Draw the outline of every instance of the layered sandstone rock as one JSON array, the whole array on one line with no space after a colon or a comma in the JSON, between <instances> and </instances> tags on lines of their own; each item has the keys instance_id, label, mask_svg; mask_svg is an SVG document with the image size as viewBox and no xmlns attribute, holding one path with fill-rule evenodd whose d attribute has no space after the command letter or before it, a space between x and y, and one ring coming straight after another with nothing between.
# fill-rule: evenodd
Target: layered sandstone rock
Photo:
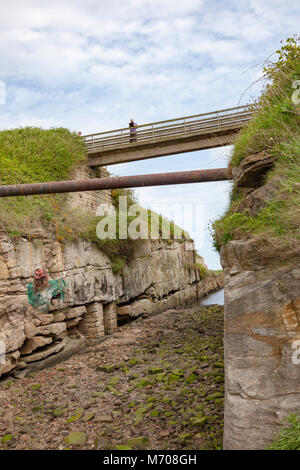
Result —
<instances>
[{"instance_id":1,"label":"layered sandstone rock","mask_svg":"<svg viewBox=\"0 0 300 470\"><path fill-rule=\"evenodd\" d=\"M66 241L63 246L58 247L57 242L40 228L32 229L31 256L29 241L25 237L13 241L5 233L0 234L0 262L2 268L0 282L0 340L4 342L6 350L6 363L0 365L0 375L23 368L27 364L33 365L41 361L46 364L52 364L54 355L63 355L68 348L73 351L76 337L78 348L85 342L92 344L117 330L117 304L130 307L130 316L156 313L165 309L175 307L192 300L196 295L201 296L222 287L222 277L212 277L200 282L199 273L188 267L193 265L194 255L189 242L146 241L137 242L135 252L130 263L124 267L122 273L114 274L109 258L93 243L81 240L74 242ZM64 300L53 299L48 313L40 312L29 306L26 289L35 265L47 266L52 278L65 277L68 281L68 289Z\"/></svg>"},{"instance_id":2,"label":"layered sandstone rock","mask_svg":"<svg viewBox=\"0 0 300 470\"><path fill-rule=\"evenodd\" d=\"M229 241L221 250L221 259L225 274L225 369L226 375L224 449L265 449L270 443L284 417L293 412L300 412L300 363L297 351L300 332L300 246L288 246L286 242L270 238L262 244L256 238ZM253 216L266 204L278 189L278 180L274 180L257 189L249 188L249 193L242 204ZM235 173L238 186L246 167L249 184L253 185L254 176L258 168L263 169L264 163L260 154L259 158L247 159ZM265 169L269 168L270 160L267 155L265 163ZM253 165L253 177L251 177L251 160Z\"/></svg>"}]
</instances>

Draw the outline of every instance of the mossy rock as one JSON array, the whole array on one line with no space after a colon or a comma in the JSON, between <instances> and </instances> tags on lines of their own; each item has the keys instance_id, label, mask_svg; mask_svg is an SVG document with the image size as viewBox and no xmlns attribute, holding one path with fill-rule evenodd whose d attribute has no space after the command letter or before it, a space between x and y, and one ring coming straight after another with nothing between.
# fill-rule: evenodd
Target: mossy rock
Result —
<instances>
[{"instance_id":1,"label":"mossy rock","mask_svg":"<svg viewBox=\"0 0 300 470\"><path fill-rule=\"evenodd\" d=\"M43 410L43 406L41 406L37 405L37 406L32 407L32 411L35 412Z\"/></svg>"},{"instance_id":2,"label":"mossy rock","mask_svg":"<svg viewBox=\"0 0 300 470\"><path fill-rule=\"evenodd\" d=\"M122 445L124 444L120 445L116 445L115 448L117 450L133 450L132 448L126 445Z\"/></svg>"},{"instance_id":3,"label":"mossy rock","mask_svg":"<svg viewBox=\"0 0 300 470\"><path fill-rule=\"evenodd\" d=\"M177 424L177 422L175 421L169 421L168 420L167 425L171 427L173 426L176 426Z\"/></svg>"},{"instance_id":4,"label":"mossy rock","mask_svg":"<svg viewBox=\"0 0 300 470\"><path fill-rule=\"evenodd\" d=\"M103 437L104 436L100 434L95 438L94 443L94 445L97 450L108 450L110 446L108 441L107 439Z\"/></svg>"},{"instance_id":5,"label":"mossy rock","mask_svg":"<svg viewBox=\"0 0 300 470\"><path fill-rule=\"evenodd\" d=\"M192 434L190 433L183 433L179 435L179 438L180 442L185 442L190 439L192 438Z\"/></svg>"},{"instance_id":6,"label":"mossy rock","mask_svg":"<svg viewBox=\"0 0 300 470\"><path fill-rule=\"evenodd\" d=\"M143 379L138 383L136 387L139 388L144 388L149 385L152 385L152 383L149 379L145 378L146 379Z\"/></svg>"},{"instance_id":7,"label":"mossy rock","mask_svg":"<svg viewBox=\"0 0 300 470\"><path fill-rule=\"evenodd\" d=\"M133 366L138 364L139 362L138 358L134 357L134 358L128 361L128 365Z\"/></svg>"},{"instance_id":8,"label":"mossy rock","mask_svg":"<svg viewBox=\"0 0 300 470\"><path fill-rule=\"evenodd\" d=\"M143 420L144 416L143 414L140 414L136 415L136 416L134 420L134 425L136 426L140 424Z\"/></svg>"},{"instance_id":9,"label":"mossy rock","mask_svg":"<svg viewBox=\"0 0 300 470\"><path fill-rule=\"evenodd\" d=\"M9 388L10 388L13 383L13 380L9 380L4 383L4 387Z\"/></svg>"},{"instance_id":10,"label":"mossy rock","mask_svg":"<svg viewBox=\"0 0 300 470\"><path fill-rule=\"evenodd\" d=\"M176 370L172 370L172 374L176 375L180 377L183 377L184 375L184 370L182 369L174 369Z\"/></svg>"},{"instance_id":11,"label":"mossy rock","mask_svg":"<svg viewBox=\"0 0 300 470\"><path fill-rule=\"evenodd\" d=\"M193 373L192 373L186 378L185 382L188 384L192 384L196 380L198 379L198 376Z\"/></svg>"},{"instance_id":12,"label":"mossy rock","mask_svg":"<svg viewBox=\"0 0 300 470\"><path fill-rule=\"evenodd\" d=\"M181 354L180 355L184 353L184 350L180 349L176 349L173 351L177 354Z\"/></svg>"},{"instance_id":13,"label":"mossy rock","mask_svg":"<svg viewBox=\"0 0 300 470\"><path fill-rule=\"evenodd\" d=\"M204 405L202 404L198 404L195 406L195 410L200 411L204 409Z\"/></svg>"},{"instance_id":14,"label":"mossy rock","mask_svg":"<svg viewBox=\"0 0 300 470\"><path fill-rule=\"evenodd\" d=\"M4 444L11 441L13 438L14 437L10 434L6 434L8 435L3 436L1 440L2 443Z\"/></svg>"},{"instance_id":15,"label":"mossy rock","mask_svg":"<svg viewBox=\"0 0 300 470\"><path fill-rule=\"evenodd\" d=\"M102 398L104 395L104 393L102 392L93 392L92 395L92 397L98 398Z\"/></svg>"},{"instance_id":16,"label":"mossy rock","mask_svg":"<svg viewBox=\"0 0 300 470\"><path fill-rule=\"evenodd\" d=\"M42 384L35 384L31 386L31 389L34 390L38 390L42 388Z\"/></svg>"},{"instance_id":17,"label":"mossy rock","mask_svg":"<svg viewBox=\"0 0 300 470\"><path fill-rule=\"evenodd\" d=\"M148 403L153 403L157 401L157 398L155 397L148 397L146 401Z\"/></svg>"},{"instance_id":18,"label":"mossy rock","mask_svg":"<svg viewBox=\"0 0 300 470\"><path fill-rule=\"evenodd\" d=\"M224 398L224 394L220 392L216 392L216 393L211 394L206 397L205 396L205 401L207 402L211 401L215 401L217 399L222 399Z\"/></svg>"},{"instance_id":19,"label":"mossy rock","mask_svg":"<svg viewBox=\"0 0 300 470\"><path fill-rule=\"evenodd\" d=\"M140 408L135 412L136 416L134 422L134 424L135 426L139 424L143 419L144 418L144 414L148 411L147 408Z\"/></svg>"},{"instance_id":20,"label":"mossy rock","mask_svg":"<svg viewBox=\"0 0 300 470\"><path fill-rule=\"evenodd\" d=\"M113 385L108 385L105 387L105 391L108 391L114 395L118 396L121 394L113 387L111 386Z\"/></svg>"},{"instance_id":21,"label":"mossy rock","mask_svg":"<svg viewBox=\"0 0 300 470\"><path fill-rule=\"evenodd\" d=\"M193 417L191 418L190 419L190 424L194 427L200 427L204 426L207 422L207 418L205 417Z\"/></svg>"},{"instance_id":22,"label":"mossy rock","mask_svg":"<svg viewBox=\"0 0 300 470\"><path fill-rule=\"evenodd\" d=\"M151 402L152 403L146 403L146 405L145 405L148 410L151 410L153 407L154 409L155 403Z\"/></svg>"},{"instance_id":23,"label":"mossy rock","mask_svg":"<svg viewBox=\"0 0 300 470\"><path fill-rule=\"evenodd\" d=\"M142 437L131 438L127 440L127 445L132 447L135 449L139 449L141 450L145 448L149 442L149 439L146 437L140 436Z\"/></svg>"},{"instance_id":24,"label":"mossy rock","mask_svg":"<svg viewBox=\"0 0 300 470\"><path fill-rule=\"evenodd\" d=\"M136 379L134 378L139 378L140 377L139 374L135 374L137 373L133 374L130 374L130 376L128 378L129 381Z\"/></svg>"},{"instance_id":25,"label":"mossy rock","mask_svg":"<svg viewBox=\"0 0 300 470\"><path fill-rule=\"evenodd\" d=\"M172 399L168 397L163 397L162 400L162 402L167 403L171 403Z\"/></svg>"},{"instance_id":26,"label":"mossy rock","mask_svg":"<svg viewBox=\"0 0 300 470\"><path fill-rule=\"evenodd\" d=\"M66 411L63 407L59 407L59 408L53 410L52 413L55 418L60 416L64 414L63 413Z\"/></svg>"},{"instance_id":27,"label":"mossy rock","mask_svg":"<svg viewBox=\"0 0 300 470\"><path fill-rule=\"evenodd\" d=\"M181 377L179 375L172 373L166 377L164 381L168 383L168 385L175 383L178 383L176 382L180 381Z\"/></svg>"},{"instance_id":28,"label":"mossy rock","mask_svg":"<svg viewBox=\"0 0 300 470\"><path fill-rule=\"evenodd\" d=\"M202 362L207 362L210 358L210 356L205 355L203 356L199 356L199 361Z\"/></svg>"},{"instance_id":29,"label":"mossy rock","mask_svg":"<svg viewBox=\"0 0 300 470\"><path fill-rule=\"evenodd\" d=\"M135 412L135 414L142 414L147 412L148 411L146 407L140 407L142 408L138 408Z\"/></svg>"},{"instance_id":30,"label":"mossy rock","mask_svg":"<svg viewBox=\"0 0 300 470\"><path fill-rule=\"evenodd\" d=\"M70 423L79 419L83 416L81 415L83 414L79 413L75 415L66 420L66 423Z\"/></svg>"},{"instance_id":31,"label":"mossy rock","mask_svg":"<svg viewBox=\"0 0 300 470\"><path fill-rule=\"evenodd\" d=\"M109 382L110 385L117 385L119 382L119 377L115 376L111 378Z\"/></svg>"},{"instance_id":32,"label":"mossy rock","mask_svg":"<svg viewBox=\"0 0 300 470\"><path fill-rule=\"evenodd\" d=\"M83 445L86 443L87 439L87 434L83 432L78 432L78 431L70 434L64 439L65 443L71 445Z\"/></svg>"},{"instance_id":33,"label":"mossy rock","mask_svg":"<svg viewBox=\"0 0 300 470\"><path fill-rule=\"evenodd\" d=\"M85 422L92 421L90 420L94 419L95 415L96 414L92 412L90 413L86 413L82 418L83 421Z\"/></svg>"},{"instance_id":34,"label":"mossy rock","mask_svg":"<svg viewBox=\"0 0 300 470\"><path fill-rule=\"evenodd\" d=\"M163 369L160 367L151 367L150 369L149 367L148 373L152 375L155 375L163 372Z\"/></svg>"},{"instance_id":35,"label":"mossy rock","mask_svg":"<svg viewBox=\"0 0 300 470\"><path fill-rule=\"evenodd\" d=\"M102 371L108 373L110 373L114 371L115 370L115 366L111 365L107 366L99 365L101 366L96 366L96 370L98 371Z\"/></svg>"},{"instance_id":36,"label":"mossy rock","mask_svg":"<svg viewBox=\"0 0 300 470\"><path fill-rule=\"evenodd\" d=\"M156 374L154 378L155 378L155 381L164 381L165 377L166 377L166 373L163 372L161 373Z\"/></svg>"},{"instance_id":37,"label":"mossy rock","mask_svg":"<svg viewBox=\"0 0 300 470\"><path fill-rule=\"evenodd\" d=\"M224 381L224 376L217 376L214 378L214 382L219 383L223 383Z\"/></svg>"},{"instance_id":38,"label":"mossy rock","mask_svg":"<svg viewBox=\"0 0 300 470\"><path fill-rule=\"evenodd\" d=\"M213 366L215 368L224 368L224 362L218 361L214 363Z\"/></svg>"}]
</instances>

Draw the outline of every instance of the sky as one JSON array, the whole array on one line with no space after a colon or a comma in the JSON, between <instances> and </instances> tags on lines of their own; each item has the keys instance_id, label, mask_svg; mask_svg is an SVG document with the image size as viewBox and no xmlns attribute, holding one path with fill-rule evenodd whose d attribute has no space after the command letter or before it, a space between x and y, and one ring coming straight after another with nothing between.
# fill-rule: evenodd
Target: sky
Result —
<instances>
[{"instance_id":1,"label":"sky","mask_svg":"<svg viewBox=\"0 0 300 470\"><path fill-rule=\"evenodd\" d=\"M260 79L264 62L280 47L280 41L299 33L300 3L293 0L109 0L50 0L11 0L7 2L1 1L0 37L0 129L33 126L46 128L62 126L85 134L126 127L131 117L139 124L213 111L251 102L259 95L263 83ZM173 186L142 188L136 190L140 203L161 213L183 226L194 237L198 251L211 269L220 269L219 257L212 247L209 224L224 212L227 206L231 182L216 182ZM124 175L225 167L230 156L231 146L195 152L107 167L113 174Z\"/></svg>"}]
</instances>

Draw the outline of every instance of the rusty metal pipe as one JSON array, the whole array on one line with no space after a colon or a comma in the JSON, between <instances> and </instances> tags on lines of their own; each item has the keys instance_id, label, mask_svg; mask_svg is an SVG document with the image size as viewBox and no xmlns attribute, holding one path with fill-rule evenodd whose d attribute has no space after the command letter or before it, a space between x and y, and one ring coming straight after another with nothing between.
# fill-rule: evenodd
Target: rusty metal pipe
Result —
<instances>
[{"instance_id":1,"label":"rusty metal pipe","mask_svg":"<svg viewBox=\"0 0 300 470\"><path fill-rule=\"evenodd\" d=\"M86 191L141 187L194 183L203 182L222 181L232 179L228 168L220 168L218 169L199 170L178 172L128 176L104 178L98 178L82 180L75 180L13 185L0 186L0 197L6 197L32 195Z\"/></svg>"}]
</instances>

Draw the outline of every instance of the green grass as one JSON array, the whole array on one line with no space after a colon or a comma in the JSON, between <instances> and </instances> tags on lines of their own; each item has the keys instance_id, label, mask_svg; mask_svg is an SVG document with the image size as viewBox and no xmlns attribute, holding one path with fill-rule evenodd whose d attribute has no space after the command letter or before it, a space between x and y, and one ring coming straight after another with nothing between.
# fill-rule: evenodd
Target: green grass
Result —
<instances>
[{"instance_id":1,"label":"green grass","mask_svg":"<svg viewBox=\"0 0 300 470\"><path fill-rule=\"evenodd\" d=\"M85 158L83 144L77 135L64 128L54 128L46 130L40 128L27 127L0 131L0 183L4 185L64 180L68 178L73 167ZM54 206L58 200L62 206L67 196L56 196L55 200L50 196L30 196L26 197L0 198L0 229L6 231L10 236L15 237L28 234L29 224L37 223L52 227L55 216Z\"/></svg>"},{"instance_id":2,"label":"green grass","mask_svg":"<svg viewBox=\"0 0 300 470\"><path fill-rule=\"evenodd\" d=\"M268 450L300 450L300 417L296 414L292 414L284 420L285 424L279 432L275 437L272 443L268 448Z\"/></svg>"},{"instance_id":3,"label":"green grass","mask_svg":"<svg viewBox=\"0 0 300 470\"><path fill-rule=\"evenodd\" d=\"M54 128L47 130L31 127L0 131L0 178L1 184L9 184L28 183L64 180L67 178L72 167L79 161L84 159L84 147L82 142L77 135L64 128Z\"/></svg>"},{"instance_id":4,"label":"green grass","mask_svg":"<svg viewBox=\"0 0 300 470\"><path fill-rule=\"evenodd\" d=\"M239 135L236 141L230 162L230 166L237 166L244 157L265 150L272 154L279 148L282 142L286 143L293 140L300 129L299 108L292 100L293 90L293 81L300 78L300 51L299 42L290 37L278 52L279 56L277 62L267 64L264 68L264 78L265 86L258 104L258 110L252 119Z\"/></svg>"},{"instance_id":5,"label":"green grass","mask_svg":"<svg viewBox=\"0 0 300 470\"><path fill-rule=\"evenodd\" d=\"M231 200L230 207L224 217L212 223L214 246L217 251L220 251L221 246L232 240L242 238L247 238L264 235L264 238L273 237L278 237L286 239L299 240L300 236L299 226L300 218L300 136L297 136L294 141L290 143L282 144L280 150L278 149L277 159L275 167L267 176L267 182L276 177L280 178L280 190L274 194L273 199L253 217L247 210L240 212L239 207L243 199L240 195L236 195Z\"/></svg>"},{"instance_id":6,"label":"green grass","mask_svg":"<svg viewBox=\"0 0 300 470\"><path fill-rule=\"evenodd\" d=\"M212 276L216 277L222 274L223 274L223 270L209 270L209 272L210 272Z\"/></svg>"},{"instance_id":7,"label":"green grass","mask_svg":"<svg viewBox=\"0 0 300 470\"><path fill-rule=\"evenodd\" d=\"M183 267L185 267L185 269L196 271L199 273L200 277L200 279L204 279L205 278L209 275L210 271L203 265L200 263L195 263L193 264L187 264Z\"/></svg>"},{"instance_id":8,"label":"green grass","mask_svg":"<svg viewBox=\"0 0 300 470\"><path fill-rule=\"evenodd\" d=\"M282 142L292 142L300 128L300 123L299 116L293 112L293 108L291 104L292 88L292 82L290 79L288 90L286 91L287 95L282 95L282 90L277 90L278 95L273 96L267 95L262 97L260 101L260 106L247 126L243 129L235 143L234 149L231 157L230 164L231 167L237 166L243 158L249 155L257 153L261 151L266 151L273 155L280 146Z\"/></svg>"}]
</instances>

